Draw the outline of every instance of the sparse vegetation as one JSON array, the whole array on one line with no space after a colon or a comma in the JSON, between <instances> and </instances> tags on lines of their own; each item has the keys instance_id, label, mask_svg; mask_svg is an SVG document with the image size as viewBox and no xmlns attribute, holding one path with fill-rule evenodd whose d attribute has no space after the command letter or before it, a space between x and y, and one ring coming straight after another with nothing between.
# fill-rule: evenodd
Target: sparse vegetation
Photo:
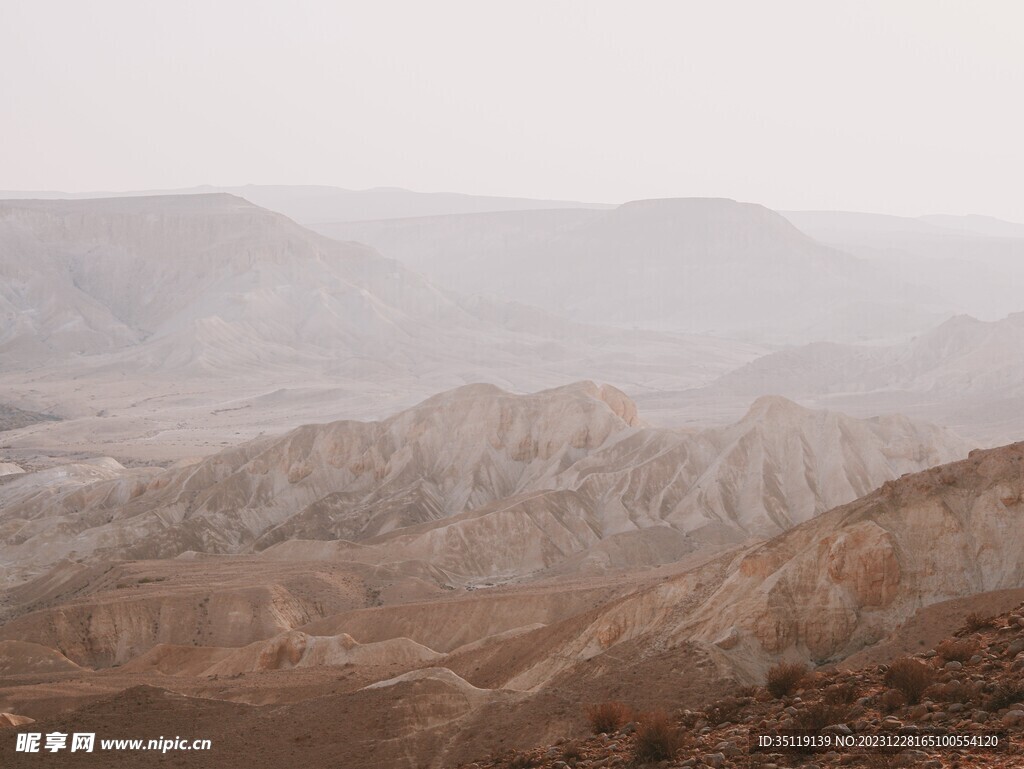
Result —
<instances>
[{"instance_id":1,"label":"sparse vegetation","mask_svg":"<svg viewBox=\"0 0 1024 769\"><path fill-rule=\"evenodd\" d=\"M654 762L673 759L683 744L683 738L682 733L677 724L664 711L656 711L644 714L639 719L634 750L634 758L638 763L649 762Z\"/></svg>"},{"instance_id":2,"label":"sparse vegetation","mask_svg":"<svg viewBox=\"0 0 1024 769\"><path fill-rule=\"evenodd\" d=\"M584 754L583 749L577 741L573 740L566 743L562 748L562 759L568 762L575 762L583 758Z\"/></svg>"},{"instance_id":3,"label":"sparse vegetation","mask_svg":"<svg viewBox=\"0 0 1024 769\"><path fill-rule=\"evenodd\" d=\"M777 699L791 694L798 689L808 673L806 666L796 663L779 663L768 670L766 682L766 688L771 695Z\"/></svg>"},{"instance_id":4,"label":"sparse vegetation","mask_svg":"<svg viewBox=\"0 0 1024 769\"><path fill-rule=\"evenodd\" d=\"M944 661L957 661L963 663L969 661L971 657L978 653L980 649L980 645L976 639L965 639L959 640L949 639L942 642L936 646L936 652Z\"/></svg>"},{"instance_id":5,"label":"sparse vegetation","mask_svg":"<svg viewBox=\"0 0 1024 769\"><path fill-rule=\"evenodd\" d=\"M743 700L733 697L729 697L718 700L708 707L705 712L708 721L712 726L727 722L735 722L744 704Z\"/></svg>"},{"instance_id":6,"label":"sparse vegetation","mask_svg":"<svg viewBox=\"0 0 1024 769\"><path fill-rule=\"evenodd\" d=\"M992 617L987 617L976 612L971 612L965 619L965 624L968 630L972 632L976 632L993 627L994 623Z\"/></svg>"},{"instance_id":7,"label":"sparse vegetation","mask_svg":"<svg viewBox=\"0 0 1024 769\"><path fill-rule=\"evenodd\" d=\"M632 710L622 702L612 701L590 706L585 711L592 730L596 734L615 732L626 723L632 719Z\"/></svg>"},{"instance_id":8,"label":"sparse vegetation","mask_svg":"<svg viewBox=\"0 0 1024 769\"><path fill-rule=\"evenodd\" d=\"M978 694L978 689L972 684L956 681L935 684L927 688L922 696L927 699L939 702L960 702L964 703L973 700Z\"/></svg>"},{"instance_id":9,"label":"sparse vegetation","mask_svg":"<svg viewBox=\"0 0 1024 769\"><path fill-rule=\"evenodd\" d=\"M849 709L842 705L820 702L816 702L799 709L793 720L795 728L813 733L817 733L826 727L842 723L846 720ZM798 752L814 752L814 748L809 748L805 751L799 749Z\"/></svg>"},{"instance_id":10,"label":"sparse vegetation","mask_svg":"<svg viewBox=\"0 0 1024 769\"><path fill-rule=\"evenodd\" d=\"M824 702L835 705L845 704L846 705L852 704L858 697L858 691L856 686L851 682L842 682L830 686L825 689L823 695Z\"/></svg>"},{"instance_id":11,"label":"sparse vegetation","mask_svg":"<svg viewBox=\"0 0 1024 769\"><path fill-rule=\"evenodd\" d=\"M800 709L794 718L794 722L797 728L812 731L819 731L825 727L841 723L846 720L849 709L843 705L820 702L810 704Z\"/></svg>"},{"instance_id":12,"label":"sparse vegetation","mask_svg":"<svg viewBox=\"0 0 1024 769\"><path fill-rule=\"evenodd\" d=\"M885 673L884 680L887 685L900 691L906 699L907 704L915 704L919 702L923 692L935 682L935 670L927 664L913 658L906 657L894 661Z\"/></svg>"},{"instance_id":13,"label":"sparse vegetation","mask_svg":"<svg viewBox=\"0 0 1024 769\"><path fill-rule=\"evenodd\" d=\"M1014 681L999 683L993 692L986 701L986 709L993 711L997 711L1014 704L1024 702L1024 684Z\"/></svg>"},{"instance_id":14,"label":"sparse vegetation","mask_svg":"<svg viewBox=\"0 0 1024 769\"><path fill-rule=\"evenodd\" d=\"M906 705L906 697L899 689L888 689L877 697L877 705L880 711L884 713L892 713Z\"/></svg>"}]
</instances>

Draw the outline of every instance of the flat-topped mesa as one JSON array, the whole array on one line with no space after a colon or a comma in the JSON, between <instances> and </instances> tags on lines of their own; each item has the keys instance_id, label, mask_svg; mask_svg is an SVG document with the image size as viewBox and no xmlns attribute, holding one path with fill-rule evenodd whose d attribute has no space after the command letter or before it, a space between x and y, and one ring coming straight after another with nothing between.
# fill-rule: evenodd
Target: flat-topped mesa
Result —
<instances>
[{"instance_id":1,"label":"flat-topped mesa","mask_svg":"<svg viewBox=\"0 0 1024 769\"><path fill-rule=\"evenodd\" d=\"M662 228L688 232L696 246L703 245L702 241L713 238L738 243L744 242L753 245L758 237L782 238L811 242L809 238L782 215L760 204L743 202L727 198L691 198L644 199L624 203L608 214L608 219L617 218L639 220L653 220L661 224ZM679 244L684 247L688 244L684 241Z\"/></svg>"},{"instance_id":2,"label":"flat-topped mesa","mask_svg":"<svg viewBox=\"0 0 1024 769\"><path fill-rule=\"evenodd\" d=\"M879 266L813 240L776 212L759 205L724 199L681 198L632 201L610 210L521 212L487 216L449 216L399 222L356 222L327 225L322 230L337 237L367 243L461 292L496 294L587 322L787 343L824 338L878 339L880 326L892 326L891 313L918 330L928 327L934 316L921 310L921 296L890 278L884 280ZM885 324L874 316L884 312Z\"/></svg>"}]
</instances>

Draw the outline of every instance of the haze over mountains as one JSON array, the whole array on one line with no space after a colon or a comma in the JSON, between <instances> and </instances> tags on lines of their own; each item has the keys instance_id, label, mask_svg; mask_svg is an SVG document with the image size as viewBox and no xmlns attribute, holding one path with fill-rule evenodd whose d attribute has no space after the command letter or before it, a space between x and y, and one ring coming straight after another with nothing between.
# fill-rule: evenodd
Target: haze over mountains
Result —
<instances>
[{"instance_id":1,"label":"haze over mountains","mask_svg":"<svg viewBox=\"0 0 1024 769\"><path fill-rule=\"evenodd\" d=\"M773 343L839 338L849 341L896 337L926 328L944 317L949 308L932 302L916 285L889 272L884 264L871 263L811 240L780 215L761 206L722 199L679 199L629 202L611 210L538 211L422 218L408 221L313 225L330 236L365 242L462 292L495 294L551 310L560 310L581 321L721 335ZM530 279L544 273L544 282Z\"/></svg>"},{"instance_id":2,"label":"haze over mountains","mask_svg":"<svg viewBox=\"0 0 1024 769\"><path fill-rule=\"evenodd\" d=\"M284 426L346 415L378 415L446 388L476 380L528 390L594 376L628 387L687 387L705 382L762 352L752 345L710 338L585 327L525 306L455 295L364 246L336 242L306 230L285 217L227 194L71 201L11 201L0 204L0 244L2 248L0 299L8 322L0 332L4 377L11 405L74 419L113 418L97 430L105 435L147 436L151 431L207 423L212 410L239 426L249 436L275 422L268 412L290 410ZM51 425L55 441L80 446L82 423ZM69 398L63 377L72 372L79 394ZM178 412L160 414L162 403Z\"/></svg>"},{"instance_id":3,"label":"haze over mountains","mask_svg":"<svg viewBox=\"0 0 1024 769\"><path fill-rule=\"evenodd\" d=\"M993 321L1022 309L1019 298L1024 287L1024 225L978 216L929 216L913 218L844 212L784 212L785 216L804 232L821 242L876 263L884 263L896 278L926 288L935 301L945 303L957 314L969 314L984 320Z\"/></svg>"},{"instance_id":4,"label":"haze over mountains","mask_svg":"<svg viewBox=\"0 0 1024 769\"><path fill-rule=\"evenodd\" d=\"M711 385L681 398L692 400L685 410L700 409L699 402L714 403L727 414L741 409L749 396L771 391L817 406L828 406L863 415L884 412L900 412L943 424L974 440L990 445L1005 443L1024 430L1024 314L1017 313L991 323L960 315L905 343L888 346L865 346L819 343L774 352L726 374Z\"/></svg>"},{"instance_id":5,"label":"haze over mountains","mask_svg":"<svg viewBox=\"0 0 1024 769\"><path fill-rule=\"evenodd\" d=\"M202 708L227 746L241 724L274 724L267 752L282 766L314 723L339 736L320 756L345 766L446 767L510 745L535 745L581 729L579 703L631 698L640 706L676 709L760 680L774 661L837 662L859 652L885 656L883 640L938 601L1000 603L1000 590L1024 587L1018 522L1024 466L1019 444L979 451L1024 431L1024 308L1015 297L1020 242L1013 224L985 220L778 212L725 199L651 200L614 206L327 188L249 188L200 194L0 201L0 710L43 728L130 722L142 733L188 726ZM983 306L984 320L956 313Z\"/></svg>"},{"instance_id":6,"label":"haze over mountains","mask_svg":"<svg viewBox=\"0 0 1024 769\"><path fill-rule=\"evenodd\" d=\"M222 193L244 198L254 204L283 214L301 224L308 225L319 223L342 222L498 211L579 208L611 208L606 204L448 193L422 193L395 187L380 187L363 190L353 190L321 185L247 185L229 187L204 185L192 188L138 191L69 193L50 191L0 191L0 199L84 199L147 196L214 194Z\"/></svg>"}]
</instances>

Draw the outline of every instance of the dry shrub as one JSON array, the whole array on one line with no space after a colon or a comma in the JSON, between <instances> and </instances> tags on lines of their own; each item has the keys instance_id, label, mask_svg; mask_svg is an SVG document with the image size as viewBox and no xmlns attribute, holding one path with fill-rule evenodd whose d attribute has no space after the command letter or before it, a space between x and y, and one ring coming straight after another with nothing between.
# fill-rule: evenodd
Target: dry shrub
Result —
<instances>
[{"instance_id":1,"label":"dry shrub","mask_svg":"<svg viewBox=\"0 0 1024 769\"><path fill-rule=\"evenodd\" d=\"M715 726L724 722L736 722L746 701L733 697L727 697L717 701L705 709L705 716L711 726Z\"/></svg>"},{"instance_id":2,"label":"dry shrub","mask_svg":"<svg viewBox=\"0 0 1024 769\"><path fill-rule=\"evenodd\" d=\"M990 617L986 617L976 612L971 612L965 619L965 625L971 632L977 632L985 629L989 629L995 626L994 618Z\"/></svg>"},{"instance_id":3,"label":"dry shrub","mask_svg":"<svg viewBox=\"0 0 1024 769\"><path fill-rule=\"evenodd\" d=\"M968 661L980 651L980 645L977 640L973 639L955 640L950 639L942 642L936 646L936 653L946 661L957 661L963 663Z\"/></svg>"},{"instance_id":4,"label":"dry shrub","mask_svg":"<svg viewBox=\"0 0 1024 769\"><path fill-rule=\"evenodd\" d=\"M980 690L974 684L957 681L935 684L926 689L922 696L925 699L930 699L936 702L963 703L968 703L978 696Z\"/></svg>"},{"instance_id":5,"label":"dry shrub","mask_svg":"<svg viewBox=\"0 0 1024 769\"><path fill-rule=\"evenodd\" d=\"M574 762L583 758L583 751L581 746L577 741L573 740L566 743L562 748L562 759L568 762Z\"/></svg>"},{"instance_id":6,"label":"dry shrub","mask_svg":"<svg viewBox=\"0 0 1024 769\"><path fill-rule=\"evenodd\" d=\"M903 692L897 689L888 689L877 697L877 704L880 710L884 713L891 713L906 705L907 700Z\"/></svg>"},{"instance_id":7,"label":"dry shrub","mask_svg":"<svg viewBox=\"0 0 1024 769\"><path fill-rule=\"evenodd\" d=\"M858 698L858 691L856 686L851 682L842 682L830 686L823 691L823 698L826 703L838 705L841 704L849 705L855 702Z\"/></svg>"},{"instance_id":8,"label":"dry shrub","mask_svg":"<svg viewBox=\"0 0 1024 769\"><path fill-rule=\"evenodd\" d=\"M887 685L902 692L908 704L914 704L919 703L922 693L935 682L935 673L934 669L918 660L908 657L894 661L885 673L884 680Z\"/></svg>"},{"instance_id":9,"label":"dry shrub","mask_svg":"<svg viewBox=\"0 0 1024 769\"><path fill-rule=\"evenodd\" d=\"M1024 702L1024 686L1020 682L1010 681L1001 683L996 685L995 689L985 702L985 709L991 711L997 711L1014 704Z\"/></svg>"},{"instance_id":10,"label":"dry shrub","mask_svg":"<svg viewBox=\"0 0 1024 769\"><path fill-rule=\"evenodd\" d=\"M586 707L586 715L592 730L596 734L615 732L632 719L632 711L627 705L617 701L612 701Z\"/></svg>"},{"instance_id":11,"label":"dry shrub","mask_svg":"<svg viewBox=\"0 0 1024 769\"><path fill-rule=\"evenodd\" d=\"M804 665L795 663L779 663L768 670L766 682L766 687L770 694L777 699L790 694L797 690L807 675L808 671Z\"/></svg>"},{"instance_id":12,"label":"dry shrub","mask_svg":"<svg viewBox=\"0 0 1024 769\"><path fill-rule=\"evenodd\" d=\"M844 722L848 713L848 708L844 706L822 702L815 702L802 707L793 718L794 728L805 731L812 734L816 734L826 727ZM799 753L812 753L816 751L812 745L805 748L801 747L795 750Z\"/></svg>"},{"instance_id":13,"label":"dry shrub","mask_svg":"<svg viewBox=\"0 0 1024 769\"><path fill-rule=\"evenodd\" d=\"M656 711L639 716L634 749L634 757L637 763L654 762L673 759L683 744L683 735L676 723L663 711Z\"/></svg>"},{"instance_id":14,"label":"dry shrub","mask_svg":"<svg viewBox=\"0 0 1024 769\"><path fill-rule=\"evenodd\" d=\"M740 687L737 691L737 696L743 698L755 698L761 693L761 687L754 685L746 685Z\"/></svg>"},{"instance_id":15,"label":"dry shrub","mask_svg":"<svg viewBox=\"0 0 1024 769\"><path fill-rule=\"evenodd\" d=\"M827 688L832 685L833 679L828 675L816 671L812 671L807 674L801 683L804 688L813 688L817 690L822 690Z\"/></svg>"},{"instance_id":16,"label":"dry shrub","mask_svg":"<svg viewBox=\"0 0 1024 769\"><path fill-rule=\"evenodd\" d=\"M795 728L816 732L828 726L843 723L846 719L849 709L843 705L823 702L816 702L801 708L793 718Z\"/></svg>"}]
</instances>

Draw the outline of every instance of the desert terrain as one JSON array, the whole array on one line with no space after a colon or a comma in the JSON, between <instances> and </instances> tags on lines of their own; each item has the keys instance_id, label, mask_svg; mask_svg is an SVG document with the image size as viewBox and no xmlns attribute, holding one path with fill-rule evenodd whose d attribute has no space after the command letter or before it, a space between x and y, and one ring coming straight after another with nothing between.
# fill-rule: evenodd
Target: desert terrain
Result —
<instances>
[{"instance_id":1,"label":"desert terrain","mask_svg":"<svg viewBox=\"0 0 1024 769\"><path fill-rule=\"evenodd\" d=\"M976 689L956 695L971 728L1012 722L1013 702L990 706L997 682L1019 679L1013 647L1024 587L1024 451L1016 408L1024 365L1021 314L982 320L962 313L972 296L919 279L805 217L721 199L642 201L616 206L368 191L257 187L98 197L16 196L0 202L0 656L0 749L12 767L55 760L12 748L19 732L95 732L101 739L209 739L210 751L98 751L60 757L83 765L424 767L618 766L634 760L645 720L660 712L684 736L671 766L764 766L772 763L748 752L745 728L782 728L833 688L858 687L841 717L844 728L867 732L893 720L953 723L937 693L925 711L908 702L883 712L886 667L911 656L954 683L939 650L954 634L975 639L980 659L966 665ZM1016 243L1017 231L982 234L943 220L898 231ZM594 736L588 708L618 701L632 715L609 736ZM780 664L801 666L808 677L779 698L763 687ZM953 766L949 753L904 758ZM625 272L617 265L626 251L639 256Z\"/></svg>"}]
</instances>

